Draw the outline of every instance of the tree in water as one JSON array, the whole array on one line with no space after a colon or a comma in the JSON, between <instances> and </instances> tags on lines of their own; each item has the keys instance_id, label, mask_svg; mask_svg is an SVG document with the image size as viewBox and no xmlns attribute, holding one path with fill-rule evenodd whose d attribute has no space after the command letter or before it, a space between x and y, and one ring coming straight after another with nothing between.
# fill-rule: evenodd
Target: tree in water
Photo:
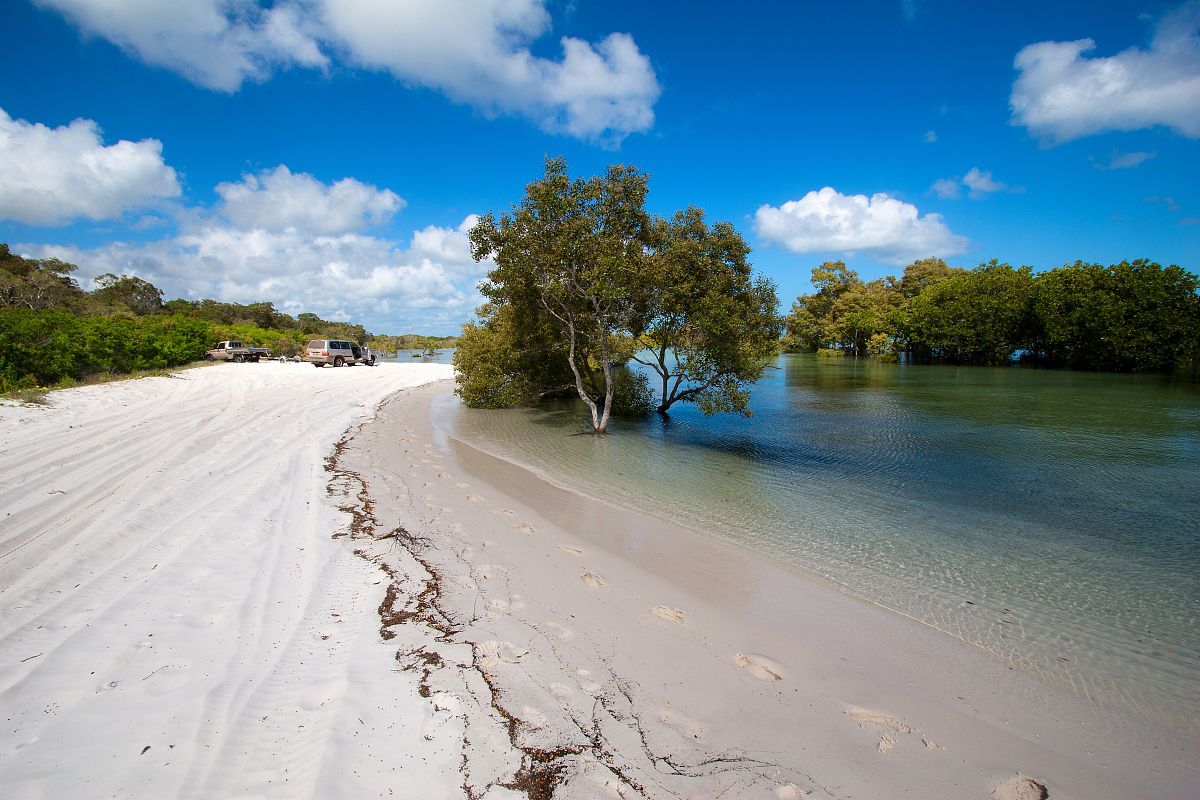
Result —
<instances>
[{"instance_id":1,"label":"tree in water","mask_svg":"<svg viewBox=\"0 0 1200 800\"><path fill-rule=\"evenodd\" d=\"M694 401L705 414L727 411L748 414L748 384L759 379L769 359L778 352L782 323L777 313L778 299L773 283L765 278L754 278L747 260L750 248L729 222L719 222L709 227L701 209L690 207L670 220L655 219L652 229L652 246L642 264L632 330L640 346L632 358L657 374L660 385L658 413L667 414L671 406L680 401Z\"/></svg>"},{"instance_id":2,"label":"tree in water","mask_svg":"<svg viewBox=\"0 0 1200 800\"><path fill-rule=\"evenodd\" d=\"M474 259L492 259L496 265L480 291L493 303L528 311L532 301L554 321L566 346L566 359L577 393L590 410L594 433L605 433L612 410L615 389L614 360L620 350L619 333L628 328L633 309L633 283L649 241L650 219L644 208L648 176L629 166L611 166L603 177L571 179L563 158L547 159L544 177L528 186L521 204L498 220L491 213L481 218L469 234ZM600 390L596 397L589 387Z\"/></svg>"}]
</instances>

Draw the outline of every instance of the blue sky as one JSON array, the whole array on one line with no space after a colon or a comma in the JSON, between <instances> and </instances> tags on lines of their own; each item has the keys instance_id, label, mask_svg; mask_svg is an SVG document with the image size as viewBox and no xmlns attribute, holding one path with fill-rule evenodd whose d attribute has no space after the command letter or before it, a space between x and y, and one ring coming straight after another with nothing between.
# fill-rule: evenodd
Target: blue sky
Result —
<instances>
[{"instance_id":1,"label":"blue sky","mask_svg":"<svg viewBox=\"0 0 1200 800\"><path fill-rule=\"evenodd\" d=\"M0 71L0 236L26 255L57 256L78 264L81 284L107 271L144 276L173 296L273 301L279 309L361 321L375 332L455 333L477 302L474 285L488 267L470 260L464 236L474 214L507 209L541 172L544 156L564 154L575 174L595 174L612 162L631 163L651 174L650 210L665 215L691 203L734 223L752 245L754 266L777 282L785 306L808 287L809 270L825 259L841 258L867 278L899 273L912 259L933 254L968 268L993 258L1043 269L1079 259L1108 263L1139 256L1200 271L1200 2L961 3L933 0L826 3L653 3L468 0L176 0L8 0L0 13L7 36Z\"/></svg>"}]
</instances>

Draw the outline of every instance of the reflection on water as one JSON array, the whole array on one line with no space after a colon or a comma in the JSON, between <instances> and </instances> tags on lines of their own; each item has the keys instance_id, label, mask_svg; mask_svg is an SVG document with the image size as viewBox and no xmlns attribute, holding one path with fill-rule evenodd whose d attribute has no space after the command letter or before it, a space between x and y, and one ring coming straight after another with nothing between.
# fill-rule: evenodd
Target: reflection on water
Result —
<instances>
[{"instance_id":1,"label":"reflection on water","mask_svg":"<svg viewBox=\"0 0 1200 800\"><path fill-rule=\"evenodd\" d=\"M818 574L858 595L904 613L1115 708L1168 718L1181 727L1195 727L1200 708L1200 388L1159 378L1017 369L904 366L786 354L754 389L753 418L705 417L683 407L668 420L618 421L609 437L591 437L576 402L534 411L473 411L448 402L442 423L478 447L529 466L559 483L677 520Z\"/></svg>"}]
</instances>

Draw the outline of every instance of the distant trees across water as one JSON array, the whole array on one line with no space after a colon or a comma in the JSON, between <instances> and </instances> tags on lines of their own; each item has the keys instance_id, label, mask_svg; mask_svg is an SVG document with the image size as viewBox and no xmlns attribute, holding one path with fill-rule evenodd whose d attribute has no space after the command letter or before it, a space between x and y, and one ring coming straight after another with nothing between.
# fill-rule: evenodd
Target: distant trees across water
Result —
<instances>
[{"instance_id":1,"label":"distant trees across water","mask_svg":"<svg viewBox=\"0 0 1200 800\"><path fill-rule=\"evenodd\" d=\"M141 370L175 367L197 359L217 341L234 339L270 348L272 355L290 356L301 354L310 338L353 340L382 352L452 346L455 339L414 335L373 336L362 325L324 320L309 312L294 317L275 309L271 302L244 304L178 299L163 301L163 291L141 278L108 274L95 278L93 290L84 291L72 277L76 266L56 259L27 259L12 253L7 244L0 243L0 394L23 388L65 386L98 374L125 374Z\"/></svg>"},{"instance_id":2,"label":"distant trees across water","mask_svg":"<svg viewBox=\"0 0 1200 800\"><path fill-rule=\"evenodd\" d=\"M1080 262L1035 274L1032 269L992 261L972 270L951 267L940 259L922 259L907 266L900 279L890 276L866 283L842 262L827 262L812 270L813 293L798 297L786 319L785 348L829 355L984 365L1009 363L1015 358L1048 366L1085 370L1144 372L1195 369L1200 355L1200 300L1197 276L1179 267L1139 260L1106 266Z\"/></svg>"}]
</instances>

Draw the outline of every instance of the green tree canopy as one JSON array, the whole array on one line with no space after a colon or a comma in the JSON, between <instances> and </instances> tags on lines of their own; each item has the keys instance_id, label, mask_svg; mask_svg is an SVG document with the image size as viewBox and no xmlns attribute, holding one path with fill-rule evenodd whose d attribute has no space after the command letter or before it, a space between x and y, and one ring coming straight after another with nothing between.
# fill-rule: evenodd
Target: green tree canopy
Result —
<instances>
[{"instance_id":1,"label":"green tree canopy","mask_svg":"<svg viewBox=\"0 0 1200 800\"><path fill-rule=\"evenodd\" d=\"M489 301L460 337L456 359L460 395L469 403L483 406L510 405L553 394L571 386L591 412L593 431L604 432L614 408L653 409L644 375L618 369L619 364L635 359L656 372L662 385L657 407L664 414L675 402L695 402L705 413L746 410L746 386L759 377L768 357L777 351L780 326L773 284L751 274L744 239L727 223L706 224L701 210L691 207L669 220L655 219L645 211L648 177L630 166L611 166L604 176L572 179L562 158L547 159L545 175L527 187L523 200L509 215L485 215L469 234L475 259L491 258L495 264L481 290Z\"/></svg>"},{"instance_id":2,"label":"green tree canopy","mask_svg":"<svg viewBox=\"0 0 1200 800\"><path fill-rule=\"evenodd\" d=\"M129 276L120 276L110 273L106 273L94 279L95 288L91 293L92 299L103 308L128 311L138 315L156 314L163 309L162 291L149 282L137 277Z\"/></svg>"},{"instance_id":3,"label":"green tree canopy","mask_svg":"<svg viewBox=\"0 0 1200 800\"><path fill-rule=\"evenodd\" d=\"M775 285L766 278L754 278L747 257L751 249L729 222L706 225L702 209L690 207L669 220L655 219L651 232L652 245L638 275L631 333L637 338L638 351L631 357L657 374L660 386L657 410L664 414L678 401L696 402L704 412L732 411L746 414L749 396L746 386L760 378L768 360L777 352L781 329Z\"/></svg>"},{"instance_id":4,"label":"green tree canopy","mask_svg":"<svg viewBox=\"0 0 1200 800\"><path fill-rule=\"evenodd\" d=\"M0 308L22 308L38 310L71 306L84 296L78 285L71 275L76 269L75 265L55 259L27 259L12 253L6 243L0 243Z\"/></svg>"},{"instance_id":5,"label":"green tree canopy","mask_svg":"<svg viewBox=\"0 0 1200 800\"><path fill-rule=\"evenodd\" d=\"M563 158L547 159L544 177L528 185L522 203L498 220L490 213L481 218L469 234L474 259L491 258L495 263L480 291L496 306L511 306L517 327L533 324L528 314L546 314L555 324L566 349L566 363L572 374L577 393L590 410L594 432L605 432L612 409L616 385L612 369L619 349L615 340L628 326L633 310L633 282L649 240L649 217L644 208L648 177L629 166L611 166L603 177L571 179Z\"/></svg>"}]
</instances>

